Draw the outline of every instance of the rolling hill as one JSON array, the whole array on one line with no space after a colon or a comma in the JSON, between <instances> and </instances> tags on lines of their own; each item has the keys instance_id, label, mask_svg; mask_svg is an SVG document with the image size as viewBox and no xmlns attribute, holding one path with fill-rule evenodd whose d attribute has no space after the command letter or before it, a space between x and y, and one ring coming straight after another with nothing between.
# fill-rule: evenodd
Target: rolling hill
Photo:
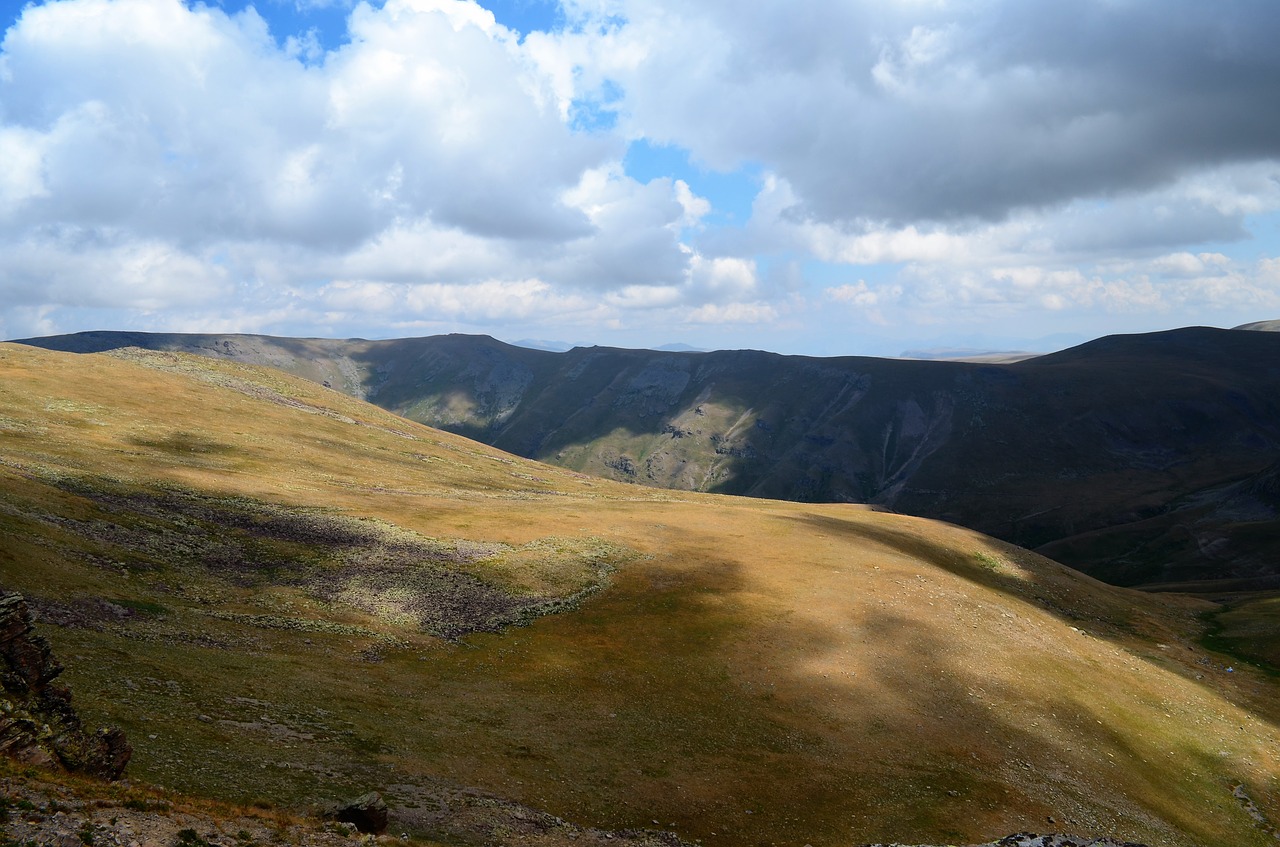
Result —
<instances>
[{"instance_id":1,"label":"rolling hill","mask_svg":"<svg viewBox=\"0 0 1280 847\"><path fill-rule=\"evenodd\" d=\"M1280 587L1280 503L1275 482L1280 453L1280 337L1272 333L1190 328L1146 335L1107 337L1063 352L1010 364L795 357L752 351L677 353L588 347L557 353L513 347L485 337L455 336L379 341L98 332L23 341L51 349L90 353L131 345L279 367L418 421L561 467L644 485L799 501L864 503L958 523L1041 552L1109 582L1135 586Z\"/></svg>"},{"instance_id":2,"label":"rolling hill","mask_svg":"<svg viewBox=\"0 0 1280 847\"><path fill-rule=\"evenodd\" d=\"M87 722L123 726L133 745L132 778L218 801L305 808L376 787L392 806L393 830L424 844L538 844L558 819L593 830L667 830L707 845L982 842L1013 831L1048 828L1169 845L1271 845L1280 811L1280 710L1275 678L1201 643L1240 634L1208 601L1110 587L1043 557L960 527L856 505L788 502L636 487L534 462L417 424L286 373L229 361L136 349L82 356L0 344L0 583L25 593L60 657Z\"/></svg>"},{"instance_id":3,"label":"rolling hill","mask_svg":"<svg viewBox=\"0 0 1280 847\"><path fill-rule=\"evenodd\" d=\"M1234 328L1239 330L1260 331L1280 331L1280 320L1264 320L1241 325Z\"/></svg>"}]
</instances>

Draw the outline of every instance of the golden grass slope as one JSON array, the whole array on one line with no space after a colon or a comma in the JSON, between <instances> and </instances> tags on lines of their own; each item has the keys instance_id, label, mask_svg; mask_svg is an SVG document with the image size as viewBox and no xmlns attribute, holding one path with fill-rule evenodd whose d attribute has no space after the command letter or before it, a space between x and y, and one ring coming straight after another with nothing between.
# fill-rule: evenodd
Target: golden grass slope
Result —
<instances>
[{"instance_id":1,"label":"golden grass slope","mask_svg":"<svg viewBox=\"0 0 1280 847\"><path fill-rule=\"evenodd\" d=\"M1035 555L952 526L849 506L797 504L667 492L616 484L514 458L273 371L180 355L131 351L85 357L0 344L0 582L26 593L40 610L86 718L123 725L136 748L131 775L201 796L306 806L359 790L382 789L393 807L393 827L425 837L448 837L449 797L472 785L588 826L664 828L715 845L976 842L1024 829L1118 836L1155 845L1274 844L1273 831L1232 793L1250 796L1266 819L1280 820L1280 742L1273 680L1198 647L1205 602L1112 589ZM421 613L422 597L447 585L540 603L527 626L443 637Z\"/></svg>"}]
</instances>

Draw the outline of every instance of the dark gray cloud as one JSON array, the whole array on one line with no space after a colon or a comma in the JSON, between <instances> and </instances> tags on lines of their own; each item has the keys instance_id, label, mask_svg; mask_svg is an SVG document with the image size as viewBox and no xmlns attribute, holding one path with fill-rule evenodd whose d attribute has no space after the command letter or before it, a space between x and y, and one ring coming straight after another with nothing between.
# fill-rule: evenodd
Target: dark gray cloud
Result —
<instances>
[{"instance_id":1,"label":"dark gray cloud","mask_svg":"<svg viewBox=\"0 0 1280 847\"><path fill-rule=\"evenodd\" d=\"M1280 3L1129 0L813 0L807 3L663 0L562 0L569 29L517 38L471 0L388 0L379 7L353 3L344 46L299 59L256 14L173 0L53 0L24 7L0 44L0 303L0 336L111 326L369 335L459 329L494 332L523 321L517 336L666 343L674 325L726 327L697 345L777 346L765 338L804 337L807 351L847 352L848 326L1015 322L1019 332L1036 315L1048 332L1069 312L1096 327L1101 315L1182 313L1167 323L1203 322L1215 308L1229 326L1280 310L1280 129ZM741 172L704 180L702 167L733 171Z\"/></svg>"},{"instance_id":2,"label":"dark gray cloud","mask_svg":"<svg viewBox=\"0 0 1280 847\"><path fill-rule=\"evenodd\" d=\"M760 161L793 183L807 213L821 220L870 219L898 224L924 220L1000 219L1013 209L1050 207L1080 197L1113 196L1160 187L1202 168L1280 156L1280 5L1262 0L1043 3L1005 0L970 4L827 2L791 7L731 4L697 5L697 11L664 10L685 22L689 36L651 45L647 61L621 72L627 91L624 116L631 131L688 146L696 156L724 168L745 161ZM655 3L630 6L637 21L647 20ZM682 77L673 72L682 61L689 71Z\"/></svg>"}]
</instances>

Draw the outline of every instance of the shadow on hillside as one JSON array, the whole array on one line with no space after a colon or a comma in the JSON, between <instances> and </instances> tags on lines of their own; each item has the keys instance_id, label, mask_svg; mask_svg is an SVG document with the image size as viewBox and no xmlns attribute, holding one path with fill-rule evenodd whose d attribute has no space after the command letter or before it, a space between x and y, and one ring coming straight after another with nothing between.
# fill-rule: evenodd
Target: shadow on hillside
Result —
<instances>
[{"instance_id":1,"label":"shadow on hillside","mask_svg":"<svg viewBox=\"0 0 1280 847\"><path fill-rule=\"evenodd\" d=\"M945 430L951 402L939 400L966 366L947 363L897 362L860 358L820 360L749 351L691 354L593 349L562 354L554 371L539 375L510 419L484 439L495 446L534 458L558 462L565 453L616 479L649 485L803 501L870 500L882 495L917 456L920 435Z\"/></svg>"},{"instance_id":2,"label":"shadow on hillside","mask_svg":"<svg viewBox=\"0 0 1280 847\"><path fill-rule=\"evenodd\" d=\"M839 534L855 544L869 540L977 584L995 589L1011 599L1028 603L1071 627L1125 649L1136 636L1150 642L1174 637L1143 608L1148 602L1160 602L1141 591L1106 585L1050 559L999 540L974 534L972 550L961 550L925 539L921 534L865 522L849 523L833 517L813 515L790 518L829 533ZM1150 658L1138 656L1141 660L1173 672L1203 688L1206 668L1224 668L1234 661L1229 657L1198 656L1194 661L1178 653L1170 661L1152 662ZM1214 691L1245 710L1256 710L1258 703L1236 692ZM998 567L1002 559L1017 565L1016 572ZM1268 720L1280 719L1280 710L1268 715ZM1061 569L1057 579L1053 578L1053 569ZM1177 651L1190 651L1191 647L1177 647Z\"/></svg>"},{"instance_id":3,"label":"shadow on hillside","mask_svg":"<svg viewBox=\"0 0 1280 847\"><path fill-rule=\"evenodd\" d=\"M899 599L837 598L824 617L790 599L784 608L760 597L740 562L675 528L655 527L673 538L667 561L636 563L619 571L615 585L570 614L542 618L528 627L472 637L464 648L395 652L372 664L345 653L317 653L309 632L251 649L141 647L136 656L111 637L80 631L74 654L89 668L108 660L97 690L81 679L76 690L103 715L135 727L146 766L168 784L192 791L328 802L333 779L378 780L406 823L428 815L439 832L454 838L445 784L475 785L586 824L635 827L674 823L682 835L716 844L982 841L1018 830L1043 829L1050 814L1067 829L1155 843L1248 843L1213 837L1224 813L1205 797L1228 796L1240 759L1204 755L1207 749L1240 750L1235 740L1219 741L1212 714L1193 729L1206 740L1170 760L1163 757L1180 728L1157 722L1160 698L1181 696L1160 669L1124 677L1078 663L1060 669L1051 650L985 631L960 640L944 620L904 611ZM940 567L956 553L890 529L816 519L822 532L874 541ZM248 694L256 724L283 725L290 709L314 710L326 726L351 729L317 741L254 731L233 705ZM140 697L118 681L144 675L181 682L180 696L165 692L143 701L168 730L153 742L138 721ZM166 605L195 606L183 591L204 569L167 573ZM108 538L113 561L147 541L142 526L135 535ZM1171 774L1203 773L1190 796ZM141 581L121 579L113 588L128 598ZM406 802L426 786L431 797L414 810ZM112 585L111 570L93 568L96 584ZM223 719L239 721L240 731L225 733ZM174 613L171 626L185 626L189 617Z\"/></svg>"},{"instance_id":4,"label":"shadow on hillside","mask_svg":"<svg viewBox=\"0 0 1280 847\"><path fill-rule=\"evenodd\" d=\"M1131 708L1167 688L1149 681L1134 683L1101 674L1080 677L1081 667L1060 666L1034 649L975 635L974 641L957 643L953 632L922 617L869 608L863 618L864 648L875 656L871 678L844 685L795 669L793 679L804 701L867 740L844 752L860 761L851 788L864 807L877 809L878 828L860 833L860 838L929 843L939 840L982 841L1015 831L1052 829L1091 836L1110 836L1147 843L1168 843L1196 832L1205 843L1230 806L1221 763L1205 746L1180 753L1179 760L1158 760L1171 741L1166 727L1149 725L1155 710L1144 704L1142 714L1118 716L1109 706L1120 702ZM1200 783L1194 801L1170 781L1186 772L1218 774ZM1224 742L1238 757L1249 755L1235 743Z\"/></svg>"},{"instance_id":5,"label":"shadow on hillside","mask_svg":"<svg viewBox=\"0 0 1280 847\"><path fill-rule=\"evenodd\" d=\"M504 688L501 724L508 733L516 726L551 780L574 781L594 799L552 801L555 813L621 826L640 817L679 822L679 832L723 844L981 841L1017 830L1044 829L1049 815L1068 831L1121 836L1150 843L1223 843L1220 834L1236 827L1227 779L1248 779L1239 762L1250 755L1221 706L1222 691L1175 676L1159 663L1117 661L1104 640L1065 648L1043 640L1022 641L1017 628L1036 625L1015 602L1006 607L1021 622L989 630L957 629L947 611L914 613L904 598L871 595L812 604L765 601L739 562L684 537L660 566L636 565L614 587L571 616L535 625L536 653L519 656L522 668L550 668L558 689ZM956 554L891 531L881 537L914 558L941 565ZM1183 707L1215 704L1191 721ZM541 722L521 722L523 710L546 716ZM1006 585L1002 591L1026 601L1025 592Z\"/></svg>"},{"instance_id":6,"label":"shadow on hillside","mask_svg":"<svg viewBox=\"0 0 1280 847\"><path fill-rule=\"evenodd\" d=\"M806 501L869 501L886 492L916 456L918 415L937 419L939 396L950 392L957 375L996 372L993 367L947 362L905 362L856 357L815 359L752 351L685 353L582 347L562 354L514 347L486 337L440 336L358 344L346 352L362 371L368 399L401 415L530 458L564 464L564 453L573 454L569 465L644 485Z\"/></svg>"},{"instance_id":7,"label":"shadow on hillside","mask_svg":"<svg viewBox=\"0 0 1280 847\"><path fill-rule=\"evenodd\" d=\"M1045 819L1055 820L1059 831L1126 838L1149 843L1223 843L1223 832L1243 830L1228 782L1248 779L1250 756L1266 754L1267 741L1236 725L1230 711L1204 710L1204 703L1239 701L1231 692L1130 652L1125 662L1098 661L1112 652L1019 638L1018 625L958 633L947 612L908 614L867 597L844 623L822 624L814 617L750 626L749 640L762 655L773 645L802 645L780 653L779 668L787 675L795 706L790 718L827 736L821 759L843 762L834 772L815 773L808 791L832 791L824 802L843 803L845 814L875 821L875 827L842 833L859 839L932 843L939 839L982 840L1018 830L1045 830ZM872 533L874 539L899 543L901 551L947 568L948 550L907 543L903 534ZM1025 600L1025 590L1005 585L1002 591ZM1264 720L1264 735L1275 739L1276 724Z\"/></svg>"},{"instance_id":8,"label":"shadow on hillside","mask_svg":"<svg viewBox=\"0 0 1280 847\"><path fill-rule=\"evenodd\" d=\"M901 612L900 600L879 604L872 596L836 606L837 614L800 607L780 618L762 614L738 563L703 557L713 574L690 573L683 586L622 586L563 624L598 651L593 659L608 685L581 689L583 705L598 697L619 698L618 727L606 737L618 774L634 773L631 803L666 821L694 815L692 834L734 844L889 841L922 843L982 841L1018 830L1042 830L1051 815L1065 831L1157 843L1215 843L1215 827L1229 828L1233 801L1224 783L1244 756L1239 740L1214 737L1236 728L1211 716L1194 729L1179 710L1189 697L1211 698L1219 694L1176 678L1155 663L1136 674L1120 664L1099 666L1089 647L1077 653L1019 641L1016 632L973 632L960 639L948 620ZM1191 787L1171 781L1191 772L1205 775ZM1216 758L1216 744L1232 752L1232 760ZM672 773L671 760L685 763L685 771ZM1159 723L1166 708L1176 717ZM1154 706L1164 696L1176 705Z\"/></svg>"},{"instance_id":9,"label":"shadow on hillside","mask_svg":"<svg viewBox=\"0 0 1280 847\"><path fill-rule=\"evenodd\" d=\"M527 456L645 485L801 501L885 503L916 514L946 517L1031 547L1073 540L1058 556L1117 581L1144 582L1191 578L1202 559L1198 543L1176 527L1138 522L1162 514L1177 498L1256 470L1260 456L1274 454L1277 436L1273 376L1240 370L1239 361L1275 362L1277 346L1262 333L1234 333L1197 329L1141 337L1115 338L1015 365L847 358L813 359L750 351L683 353L593 348L558 354L514 348L486 338L455 336L377 343L356 356L370 375L394 362L377 402L405 414L419 397L431 395L431 409L482 410L474 420L461 410L453 420L418 420ZM922 464L936 450L926 491L909 488ZM1173 363L1182 364L1195 379L1150 380ZM1242 568L1270 568L1270 562L1235 551ZM1132 562L1114 562L1144 542L1155 543ZM1160 575L1170 557L1180 557L1182 571ZM722 418L696 416L703 407L719 407ZM1238 529L1227 521L1221 531L1235 538ZM1120 486L1108 473L1127 477Z\"/></svg>"},{"instance_id":10,"label":"shadow on hillside","mask_svg":"<svg viewBox=\"0 0 1280 847\"><path fill-rule=\"evenodd\" d=\"M343 355L358 367L363 398L393 413L492 446L500 424L519 404L527 387L546 378L560 354L509 345L485 335L450 335L368 341L339 342L333 356ZM521 450L510 450L520 455L529 455Z\"/></svg>"},{"instance_id":11,"label":"shadow on hillside","mask_svg":"<svg viewBox=\"0 0 1280 847\"><path fill-rule=\"evenodd\" d=\"M973 556L966 556L952 547L930 541L919 533L896 529L891 526L862 522L855 523L824 515L807 515L800 517L790 517L794 521L809 525L822 531L841 535L852 541L869 540L928 563L946 571L1000 590L1023 599L1027 596L1028 580L983 568ZM1022 549L994 540L974 535L974 553L985 544L996 543L1007 549L1025 553ZM929 519L919 518L924 523Z\"/></svg>"}]
</instances>

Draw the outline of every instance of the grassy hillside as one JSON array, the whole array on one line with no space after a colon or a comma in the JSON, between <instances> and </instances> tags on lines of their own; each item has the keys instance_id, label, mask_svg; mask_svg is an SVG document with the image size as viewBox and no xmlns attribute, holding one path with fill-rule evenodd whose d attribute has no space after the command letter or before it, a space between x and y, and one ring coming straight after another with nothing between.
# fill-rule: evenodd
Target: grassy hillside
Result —
<instances>
[{"instance_id":1,"label":"grassy hillside","mask_svg":"<svg viewBox=\"0 0 1280 847\"><path fill-rule=\"evenodd\" d=\"M1026 828L1118 835L1156 845L1267 845L1275 840L1232 792L1251 798L1270 820L1280 820L1280 702L1271 676L1199 645L1211 603L1108 587L1039 556L954 526L851 506L753 500L628 486L538 464L417 425L308 381L232 362L135 350L84 357L0 344L0 581L29 595L89 721L123 725L135 747L132 776L207 797L302 806L377 787L393 804L393 829L442 840L512 843L508 834L456 824L487 805L475 788L593 827L670 829L687 839L722 845L976 842Z\"/></svg>"},{"instance_id":2,"label":"grassy hillside","mask_svg":"<svg viewBox=\"0 0 1280 847\"><path fill-rule=\"evenodd\" d=\"M1115 584L1146 585L1214 580L1251 580L1254 588L1280 588L1280 498L1264 484L1280 457L1280 335L1195 328L1140 336L1113 336L1065 352L1010 364L790 357L751 351L683 354L587 347L556 353L512 347L487 338L456 336L380 341L96 333L32 340L35 344L84 352L134 344L279 367L373 402L406 417L566 468L652 486L812 502L858 502L955 522L1034 549Z\"/></svg>"}]
</instances>

